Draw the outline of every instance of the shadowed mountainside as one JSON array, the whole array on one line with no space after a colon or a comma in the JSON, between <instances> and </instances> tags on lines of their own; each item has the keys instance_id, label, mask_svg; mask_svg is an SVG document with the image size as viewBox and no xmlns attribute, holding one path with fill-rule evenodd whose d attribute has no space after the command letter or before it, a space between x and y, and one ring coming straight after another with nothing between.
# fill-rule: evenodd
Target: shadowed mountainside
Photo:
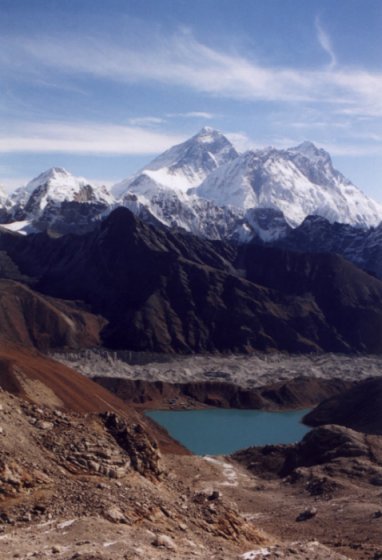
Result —
<instances>
[{"instance_id":1,"label":"shadowed mountainside","mask_svg":"<svg viewBox=\"0 0 382 560\"><path fill-rule=\"evenodd\" d=\"M378 378L371 378L360 383L336 396L326 399L307 415L305 416L304 421L311 426L319 426L323 424L337 424L370 434L382 435L382 379Z\"/></svg>"},{"instance_id":2,"label":"shadowed mountainside","mask_svg":"<svg viewBox=\"0 0 382 560\"><path fill-rule=\"evenodd\" d=\"M57 239L41 234L25 237L4 233L0 234L0 250L5 251L23 274L33 278L37 289L52 296L68 299L85 301L93 312L104 316L109 322L102 332L103 343L109 347L166 352L210 352L219 351L248 352L254 349L305 352L309 351L382 352L382 282L369 276L340 257L333 255L305 255L256 246L237 247L220 242L211 242L180 232L175 234L164 228L157 229L142 223L126 209L118 208L94 232L81 236L70 235Z\"/></svg>"}]
</instances>

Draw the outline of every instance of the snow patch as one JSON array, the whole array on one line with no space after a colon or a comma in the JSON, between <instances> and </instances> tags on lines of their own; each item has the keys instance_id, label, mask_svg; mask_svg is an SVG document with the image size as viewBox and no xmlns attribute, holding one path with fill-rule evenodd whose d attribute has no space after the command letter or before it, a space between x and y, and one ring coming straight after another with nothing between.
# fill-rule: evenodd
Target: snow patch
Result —
<instances>
[{"instance_id":1,"label":"snow patch","mask_svg":"<svg viewBox=\"0 0 382 560\"><path fill-rule=\"evenodd\" d=\"M208 462L214 464L222 469L222 473L226 481L219 483L219 486L230 486L234 487L238 486L238 476L235 467L231 464L220 459L213 457L209 456L205 456L204 459Z\"/></svg>"}]
</instances>

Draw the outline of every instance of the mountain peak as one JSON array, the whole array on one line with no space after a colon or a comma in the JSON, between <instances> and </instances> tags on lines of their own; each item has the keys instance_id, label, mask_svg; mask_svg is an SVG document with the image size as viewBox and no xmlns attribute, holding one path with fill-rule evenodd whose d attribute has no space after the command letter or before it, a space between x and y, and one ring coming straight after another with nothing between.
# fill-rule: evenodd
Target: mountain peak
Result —
<instances>
[{"instance_id":1,"label":"mountain peak","mask_svg":"<svg viewBox=\"0 0 382 560\"><path fill-rule=\"evenodd\" d=\"M42 181L47 180L61 176L62 177L68 177L72 175L65 169L61 167L51 167L37 176L31 181L38 181L36 180Z\"/></svg>"},{"instance_id":2,"label":"mountain peak","mask_svg":"<svg viewBox=\"0 0 382 560\"><path fill-rule=\"evenodd\" d=\"M204 143L210 143L214 142L218 139L221 138L225 138L223 134L219 131L211 127L207 126L205 126L192 138L195 140L200 141Z\"/></svg>"},{"instance_id":3,"label":"mountain peak","mask_svg":"<svg viewBox=\"0 0 382 560\"><path fill-rule=\"evenodd\" d=\"M228 139L220 132L210 127L204 127L198 133L182 143L174 146L157 157L135 175L113 186L112 191L114 195L118 197L131 193L144 196L147 201L164 189L186 197L189 190L198 186L213 170L238 157L238 153Z\"/></svg>"},{"instance_id":4,"label":"mountain peak","mask_svg":"<svg viewBox=\"0 0 382 560\"><path fill-rule=\"evenodd\" d=\"M37 187L47 184L62 183L66 183L70 179L74 179L73 175L65 169L61 167L51 167L38 175L29 182L24 188L28 193L32 193Z\"/></svg>"},{"instance_id":5,"label":"mountain peak","mask_svg":"<svg viewBox=\"0 0 382 560\"><path fill-rule=\"evenodd\" d=\"M313 161L323 160L331 162L331 159L329 153L323 149L316 146L313 142L309 141L305 141L300 144L296 146L289 149L288 151L296 154L300 154L304 156Z\"/></svg>"}]
</instances>

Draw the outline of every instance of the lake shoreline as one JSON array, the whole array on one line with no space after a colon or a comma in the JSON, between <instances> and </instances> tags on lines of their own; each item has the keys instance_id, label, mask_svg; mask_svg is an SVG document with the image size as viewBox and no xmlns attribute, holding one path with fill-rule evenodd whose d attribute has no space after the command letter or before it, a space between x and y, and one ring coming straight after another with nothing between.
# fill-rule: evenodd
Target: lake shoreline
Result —
<instances>
[{"instance_id":1,"label":"lake shoreline","mask_svg":"<svg viewBox=\"0 0 382 560\"><path fill-rule=\"evenodd\" d=\"M251 447L259 447L277 445L287 445L299 442L310 429L302 421L303 417L311 411L307 409L291 411L279 411L275 412L255 410L211 408L202 410L168 410L154 410L146 411L145 415L166 430L169 435L194 454L201 456L227 456L244 449Z\"/></svg>"}]
</instances>

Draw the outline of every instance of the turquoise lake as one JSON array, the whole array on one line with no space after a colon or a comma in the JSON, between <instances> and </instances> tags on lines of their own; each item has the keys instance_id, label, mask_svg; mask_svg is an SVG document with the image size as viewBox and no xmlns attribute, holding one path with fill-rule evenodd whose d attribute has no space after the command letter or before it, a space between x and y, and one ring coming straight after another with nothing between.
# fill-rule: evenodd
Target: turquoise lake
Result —
<instances>
[{"instance_id":1,"label":"turquoise lake","mask_svg":"<svg viewBox=\"0 0 382 560\"><path fill-rule=\"evenodd\" d=\"M181 443L192 452L199 455L211 455L230 454L240 449L251 446L260 446L268 444L291 443L299 441L311 429L300 422L309 409L294 411L271 412L256 410L222 409L206 409L204 410L180 411L147 411L146 415L165 428L171 436Z\"/></svg>"}]
</instances>

